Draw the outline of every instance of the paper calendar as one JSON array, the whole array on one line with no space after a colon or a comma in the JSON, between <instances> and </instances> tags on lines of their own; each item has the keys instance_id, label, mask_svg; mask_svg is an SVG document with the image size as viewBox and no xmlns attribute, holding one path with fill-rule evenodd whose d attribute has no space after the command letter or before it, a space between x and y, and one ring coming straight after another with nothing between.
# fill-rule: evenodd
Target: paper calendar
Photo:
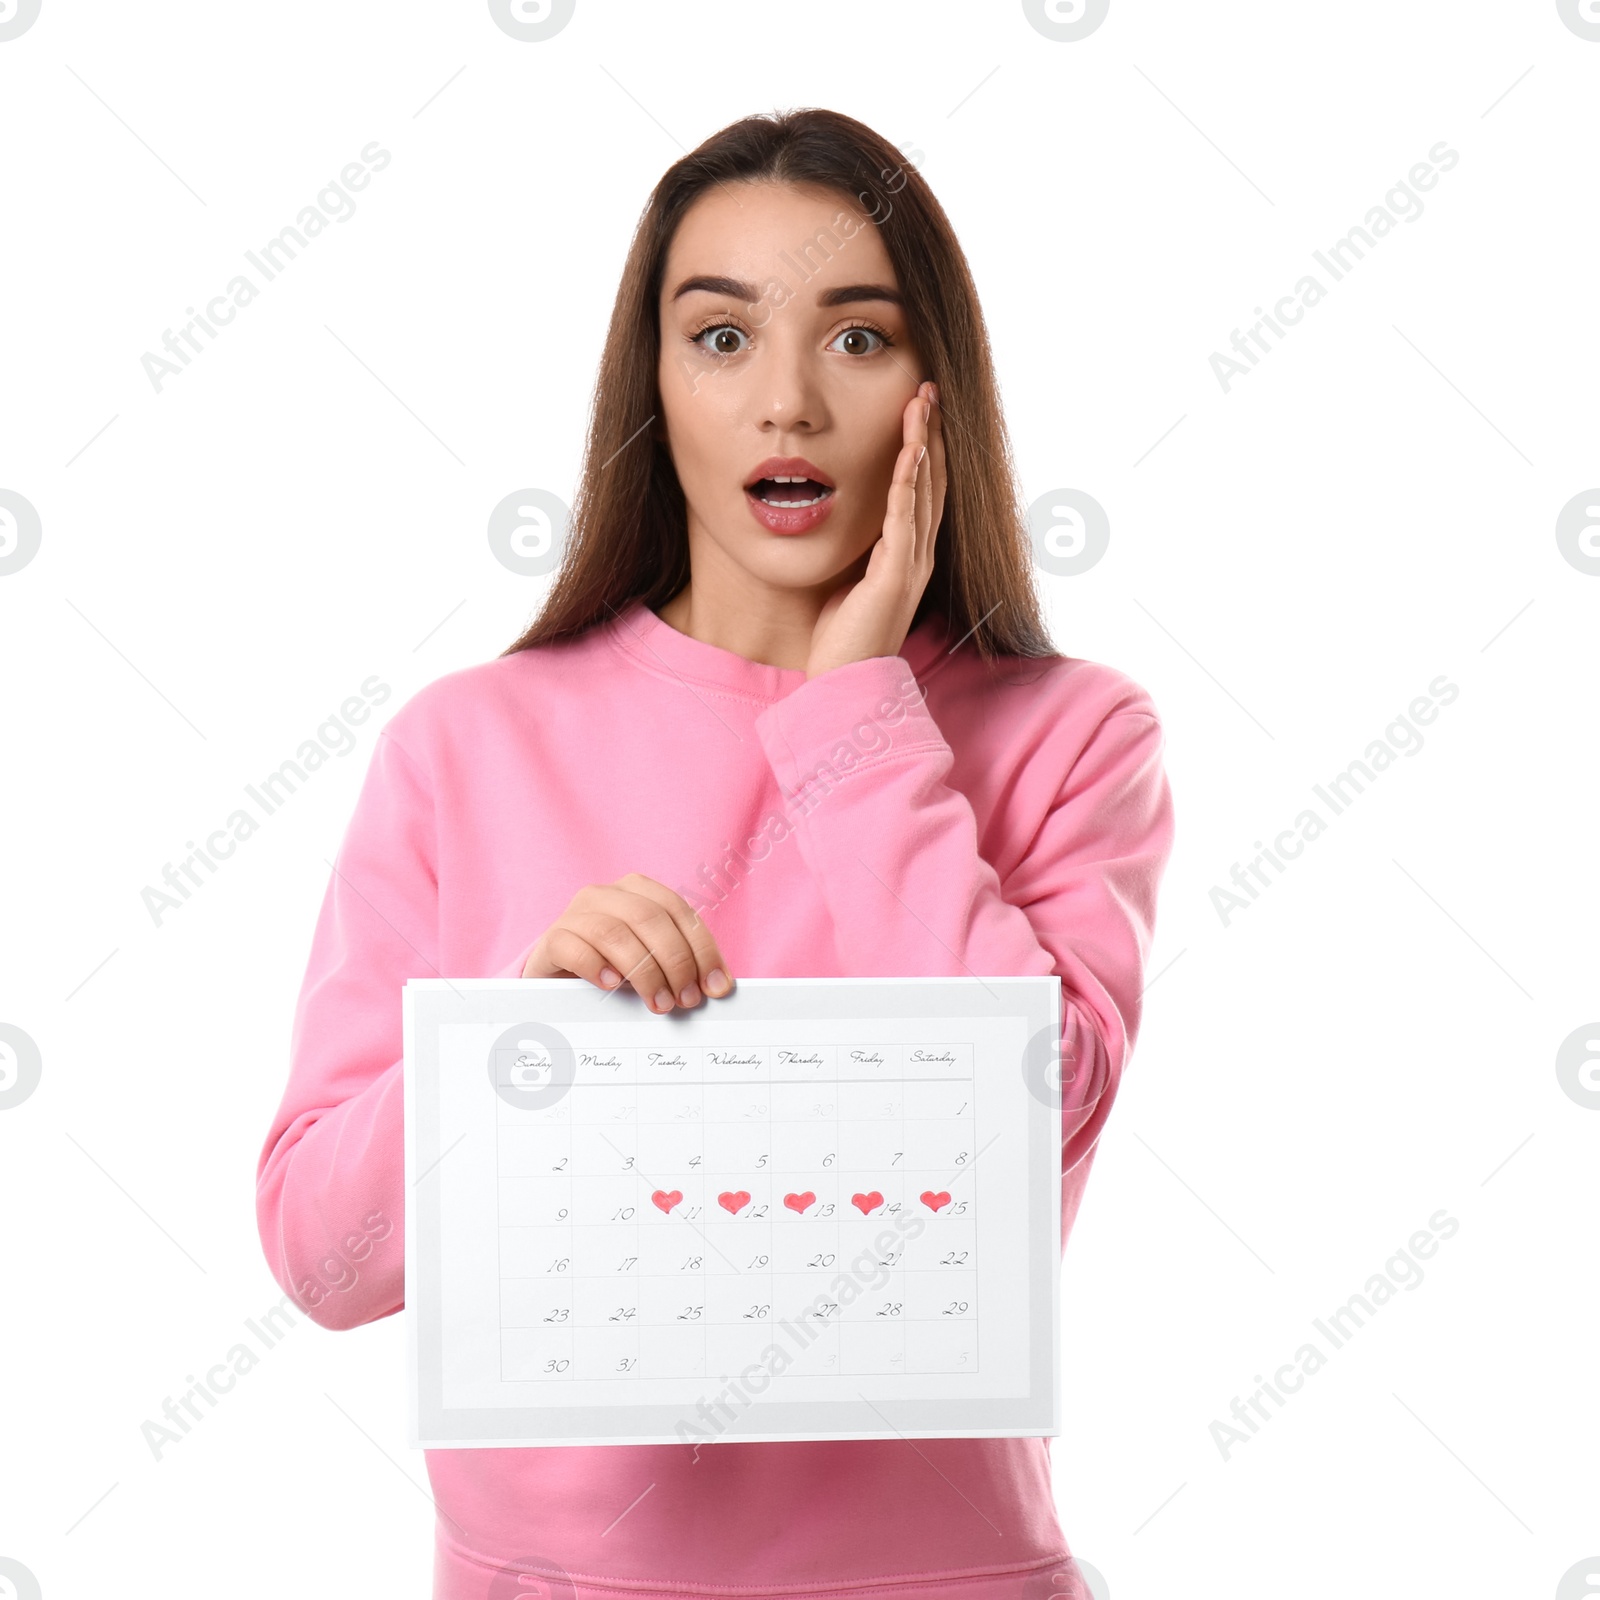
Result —
<instances>
[{"instance_id":1,"label":"paper calendar","mask_svg":"<svg viewBox=\"0 0 1600 1600\"><path fill-rule=\"evenodd\" d=\"M406 1198L405 1256L411 1445L426 1448L1035 1435L1059 1433L1060 1097L1049 1075L1059 1046L1060 982L1052 977L739 980L732 996L657 1017L629 990L605 992L581 980L410 980L403 988Z\"/></svg>"}]
</instances>

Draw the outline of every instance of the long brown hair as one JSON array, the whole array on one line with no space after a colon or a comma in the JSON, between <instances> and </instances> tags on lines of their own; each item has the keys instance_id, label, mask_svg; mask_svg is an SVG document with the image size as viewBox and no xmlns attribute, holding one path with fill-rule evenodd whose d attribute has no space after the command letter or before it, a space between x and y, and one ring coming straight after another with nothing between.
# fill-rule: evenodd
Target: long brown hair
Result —
<instances>
[{"instance_id":1,"label":"long brown hair","mask_svg":"<svg viewBox=\"0 0 1600 1600\"><path fill-rule=\"evenodd\" d=\"M560 566L537 619L502 655L576 636L619 612L636 597L654 610L672 598L689 578L686 502L667 447L650 429L658 414L659 296L667 251L686 209L713 183L772 181L833 190L860 203L877 226L902 290L911 333L939 390L948 479L933 572L911 625L940 613L953 643L969 638L986 661L999 656L1037 657L1054 654L1033 585L1032 546L999 399L988 338L973 279L950 222L922 176L883 138L861 122L828 109L807 108L746 117L722 129L664 172L636 228L619 283L590 411L587 445ZM808 246L826 256L832 234L823 229Z\"/></svg>"}]
</instances>

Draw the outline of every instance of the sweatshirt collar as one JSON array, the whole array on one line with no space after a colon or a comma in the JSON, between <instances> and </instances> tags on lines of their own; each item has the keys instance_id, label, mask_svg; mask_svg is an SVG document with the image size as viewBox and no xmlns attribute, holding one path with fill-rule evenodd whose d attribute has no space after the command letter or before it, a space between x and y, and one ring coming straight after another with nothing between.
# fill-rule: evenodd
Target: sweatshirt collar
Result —
<instances>
[{"instance_id":1,"label":"sweatshirt collar","mask_svg":"<svg viewBox=\"0 0 1600 1600\"><path fill-rule=\"evenodd\" d=\"M735 652L701 641L672 627L639 599L633 600L614 617L607 630L615 646L635 664L656 675L728 692L752 700L774 704L807 681L803 669L788 669L753 661ZM920 679L944 652L947 631L942 618L932 614L909 633L898 654Z\"/></svg>"}]
</instances>

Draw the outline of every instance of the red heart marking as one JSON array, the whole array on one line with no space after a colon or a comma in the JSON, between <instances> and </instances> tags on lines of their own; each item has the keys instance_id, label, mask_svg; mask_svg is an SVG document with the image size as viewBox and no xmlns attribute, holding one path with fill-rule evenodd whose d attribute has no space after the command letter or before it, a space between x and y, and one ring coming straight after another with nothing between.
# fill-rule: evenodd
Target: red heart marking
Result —
<instances>
[{"instance_id":1,"label":"red heart marking","mask_svg":"<svg viewBox=\"0 0 1600 1600\"><path fill-rule=\"evenodd\" d=\"M783 1198L785 1206L801 1214L817 1200L814 1192L808 1190L803 1193L790 1193Z\"/></svg>"},{"instance_id":2,"label":"red heart marking","mask_svg":"<svg viewBox=\"0 0 1600 1600\"><path fill-rule=\"evenodd\" d=\"M741 1190L734 1192L724 1192L718 1195L718 1203L731 1213L736 1213L751 1201L751 1194L747 1191Z\"/></svg>"},{"instance_id":3,"label":"red heart marking","mask_svg":"<svg viewBox=\"0 0 1600 1600\"><path fill-rule=\"evenodd\" d=\"M884 1204L884 1196L879 1192L875 1190L867 1194L857 1194L852 1197L852 1202L862 1211L863 1215L869 1214L871 1210Z\"/></svg>"},{"instance_id":4,"label":"red heart marking","mask_svg":"<svg viewBox=\"0 0 1600 1600\"><path fill-rule=\"evenodd\" d=\"M935 1192L930 1190L923 1192L920 1198L929 1208L936 1212L944 1206L951 1203L951 1196L948 1191Z\"/></svg>"},{"instance_id":5,"label":"red heart marking","mask_svg":"<svg viewBox=\"0 0 1600 1600\"><path fill-rule=\"evenodd\" d=\"M681 1190L669 1191L657 1190L652 1195L652 1201L663 1213L668 1213L684 1198Z\"/></svg>"}]
</instances>

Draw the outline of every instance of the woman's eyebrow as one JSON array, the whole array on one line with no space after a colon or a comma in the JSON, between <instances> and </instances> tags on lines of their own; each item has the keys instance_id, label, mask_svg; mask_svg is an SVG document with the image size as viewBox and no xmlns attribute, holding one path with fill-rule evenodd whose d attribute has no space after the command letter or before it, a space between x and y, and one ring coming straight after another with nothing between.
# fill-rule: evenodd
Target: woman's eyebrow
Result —
<instances>
[{"instance_id":1,"label":"woman's eyebrow","mask_svg":"<svg viewBox=\"0 0 1600 1600\"><path fill-rule=\"evenodd\" d=\"M899 291L886 285L863 284L846 286L819 294L817 303L821 306L834 306L863 301L882 301L903 307L905 302Z\"/></svg>"},{"instance_id":2,"label":"woman's eyebrow","mask_svg":"<svg viewBox=\"0 0 1600 1600\"><path fill-rule=\"evenodd\" d=\"M685 279L677 288L671 297L674 301L692 292L706 292L741 300L748 304L753 303L759 298L757 291L751 286L729 277L710 275L697 275Z\"/></svg>"},{"instance_id":3,"label":"woman's eyebrow","mask_svg":"<svg viewBox=\"0 0 1600 1600\"><path fill-rule=\"evenodd\" d=\"M706 292L738 299L747 304L755 304L762 298L755 287L730 277L713 275L699 275L684 279L671 296L673 302L691 292ZM844 286L821 292L817 300L818 306L829 307L866 301L880 301L904 307L904 299L897 289L882 284L858 284Z\"/></svg>"}]
</instances>

